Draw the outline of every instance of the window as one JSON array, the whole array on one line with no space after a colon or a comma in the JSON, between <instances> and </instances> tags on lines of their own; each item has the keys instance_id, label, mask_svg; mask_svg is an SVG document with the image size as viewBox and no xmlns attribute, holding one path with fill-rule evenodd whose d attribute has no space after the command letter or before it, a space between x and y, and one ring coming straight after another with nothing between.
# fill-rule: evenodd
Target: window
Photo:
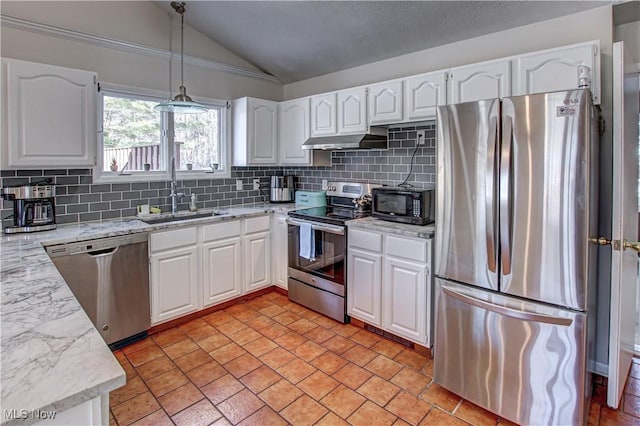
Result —
<instances>
[{"instance_id":1,"label":"window","mask_svg":"<svg viewBox=\"0 0 640 426\"><path fill-rule=\"evenodd\" d=\"M174 158L176 169L183 179L202 177L229 177L228 115L225 102L198 100L210 108L208 112L200 114L178 114L162 113L155 110L155 105L165 99L160 96L144 91L106 87L101 90L100 120L102 131L99 138L97 162L94 173L94 181L102 182L166 180L170 178L171 165Z\"/></svg>"}]
</instances>

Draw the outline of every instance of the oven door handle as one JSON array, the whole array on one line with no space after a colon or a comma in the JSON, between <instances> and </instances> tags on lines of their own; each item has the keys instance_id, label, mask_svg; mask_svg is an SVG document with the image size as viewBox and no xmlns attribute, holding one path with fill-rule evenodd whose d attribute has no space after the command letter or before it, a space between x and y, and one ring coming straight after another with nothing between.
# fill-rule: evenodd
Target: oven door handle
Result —
<instances>
[{"instance_id":1,"label":"oven door handle","mask_svg":"<svg viewBox=\"0 0 640 426\"><path fill-rule=\"evenodd\" d=\"M345 235L344 227L335 226L324 224L319 224L311 222L302 221L294 220L296 219L287 218L286 222L291 225L300 226L304 223L311 223L312 229L318 231L325 232L338 235Z\"/></svg>"}]
</instances>

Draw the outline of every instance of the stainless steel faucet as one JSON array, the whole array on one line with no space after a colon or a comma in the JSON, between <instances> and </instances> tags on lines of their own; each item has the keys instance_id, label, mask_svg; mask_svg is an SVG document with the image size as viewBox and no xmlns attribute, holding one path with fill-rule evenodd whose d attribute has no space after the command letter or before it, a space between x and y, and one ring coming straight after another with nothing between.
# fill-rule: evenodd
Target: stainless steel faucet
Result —
<instances>
[{"instance_id":1,"label":"stainless steel faucet","mask_svg":"<svg viewBox=\"0 0 640 426\"><path fill-rule=\"evenodd\" d=\"M186 194L177 192L177 181L175 163L175 156L172 156L171 165L171 189L169 197L171 198L171 213L174 214L177 212L177 197L182 197Z\"/></svg>"}]
</instances>

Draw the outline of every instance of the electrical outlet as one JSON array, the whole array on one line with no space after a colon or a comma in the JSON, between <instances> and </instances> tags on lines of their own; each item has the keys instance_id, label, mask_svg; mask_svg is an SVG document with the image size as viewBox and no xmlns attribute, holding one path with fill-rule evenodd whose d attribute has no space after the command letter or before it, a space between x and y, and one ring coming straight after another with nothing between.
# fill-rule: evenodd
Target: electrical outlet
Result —
<instances>
[{"instance_id":1,"label":"electrical outlet","mask_svg":"<svg viewBox=\"0 0 640 426\"><path fill-rule=\"evenodd\" d=\"M253 189L255 190L259 190L260 188L260 179L258 178L254 178L253 181Z\"/></svg>"},{"instance_id":2,"label":"electrical outlet","mask_svg":"<svg viewBox=\"0 0 640 426\"><path fill-rule=\"evenodd\" d=\"M420 145L425 145L426 141L426 131L424 130L418 130L417 133L417 145L422 146Z\"/></svg>"},{"instance_id":3,"label":"electrical outlet","mask_svg":"<svg viewBox=\"0 0 640 426\"><path fill-rule=\"evenodd\" d=\"M324 190L327 190L328 186L328 181L327 179L323 179L322 182L322 188L320 189Z\"/></svg>"},{"instance_id":4,"label":"electrical outlet","mask_svg":"<svg viewBox=\"0 0 640 426\"><path fill-rule=\"evenodd\" d=\"M239 191L243 190L243 183L241 179L237 179L236 182L236 190Z\"/></svg>"}]
</instances>

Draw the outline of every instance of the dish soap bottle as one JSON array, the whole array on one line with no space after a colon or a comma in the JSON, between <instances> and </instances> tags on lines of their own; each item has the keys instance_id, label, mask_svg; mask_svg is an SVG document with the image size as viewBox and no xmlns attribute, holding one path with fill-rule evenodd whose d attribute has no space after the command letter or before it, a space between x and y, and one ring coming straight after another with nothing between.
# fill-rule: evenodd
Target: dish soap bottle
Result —
<instances>
[{"instance_id":1,"label":"dish soap bottle","mask_svg":"<svg viewBox=\"0 0 640 426\"><path fill-rule=\"evenodd\" d=\"M191 212L195 212L197 211L196 200L196 194L192 192L191 197L189 209Z\"/></svg>"}]
</instances>

